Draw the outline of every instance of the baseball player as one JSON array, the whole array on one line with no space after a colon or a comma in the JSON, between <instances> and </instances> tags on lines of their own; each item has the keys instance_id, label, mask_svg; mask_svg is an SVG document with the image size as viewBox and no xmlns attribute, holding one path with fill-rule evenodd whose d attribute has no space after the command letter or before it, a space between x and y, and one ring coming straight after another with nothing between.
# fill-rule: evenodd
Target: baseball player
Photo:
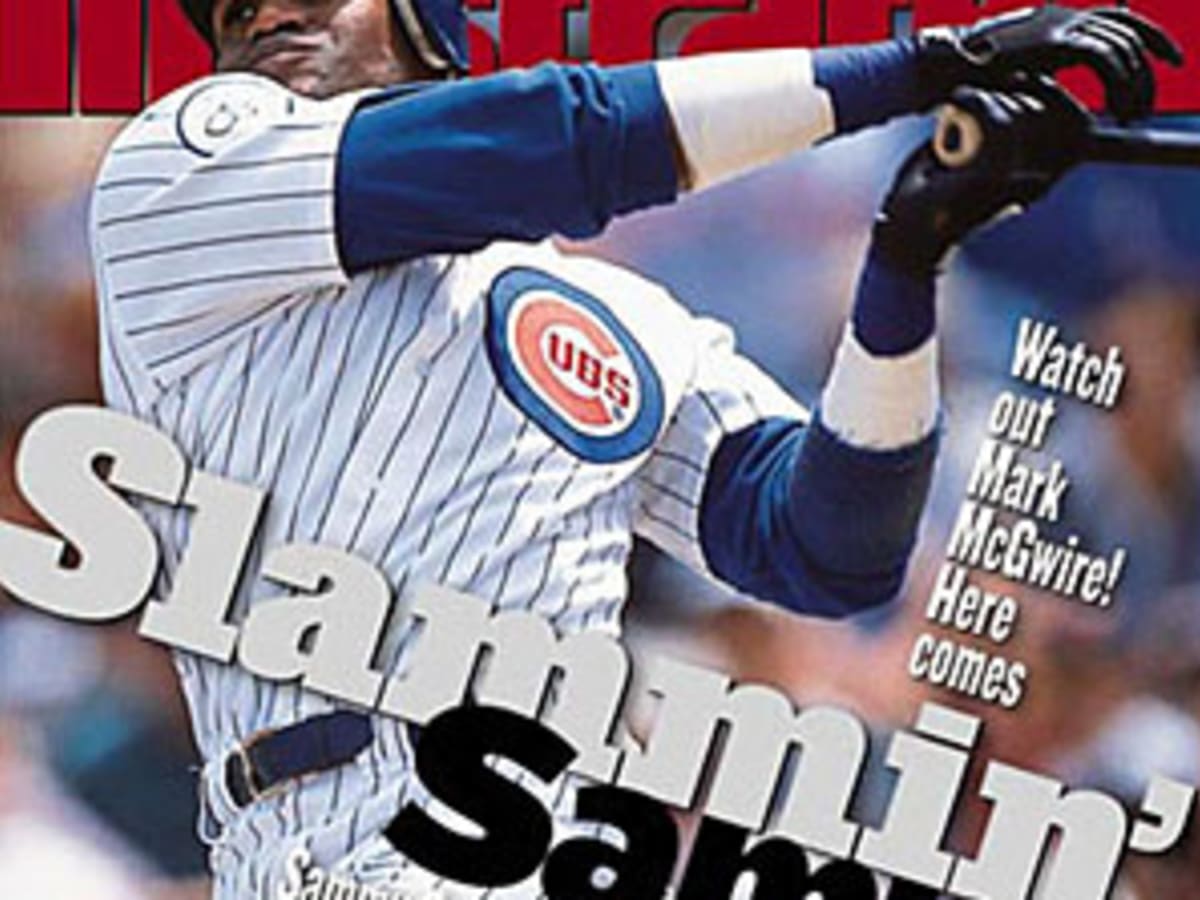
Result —
<instances>
[{"instance_id":1,"label":"baseball player","mask_svg":"<svg viewBox=\"0 0 1200 900\"><path fill-rule=\"evenodd\" d=\"M270 491L261 546L303 542L340 547L383 569L399 596L427 582L449 585L498 610L536 610L561 631L618 630L626 589L624 564L635 532L731 588L807 615L844 616L888 600L901 582L929 481L937 440L934 279L945 251L1008 205L1032 203L1076 160L1089 117L1041 77L1081 62L1103 78L1110 112L1124 120L1149 113L1155 96L1149 58L1179 59L1163 32L1126 11L1048 8L874 46L744 52L611 68L553 65L466 79L466 18L456 0L185 0L185 9L212 47L218 73L177 91L139 115L112 145L96 184L91 229L99 290L104 391L109 404L168 431L197 466ZM879 218L850 321L816 413L809 414L736 350L728 328L693 316L661 288L608 263L560 255L547 237L596 235L614 217L676 199L823 140L938 104L963 83L992 87L956 95L985 125L987 151L974 165L948 170L924 147L907 163ZM421 794L412 772L413 736L400 721L337 708L328 698L184 654L176 658L202 758L203 829L220 898L277 897L296 849L324 868L421 897L452 888L403 860L379 835L404 803ZM152 511L165 561L159 588L165 596L188 538L187 512ZM419 637L402 617L391 623L379 665L394 669ZM237 611L270 598L270 585L246 578ZM537 896L535 885L494 896Z\"/></svg>"}]
</instances>

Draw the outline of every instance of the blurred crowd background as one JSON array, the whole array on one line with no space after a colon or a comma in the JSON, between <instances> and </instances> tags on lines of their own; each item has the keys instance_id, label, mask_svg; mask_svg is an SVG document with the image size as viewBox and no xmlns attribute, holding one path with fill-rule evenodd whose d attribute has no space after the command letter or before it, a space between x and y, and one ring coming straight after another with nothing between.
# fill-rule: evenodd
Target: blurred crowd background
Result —
<instances>
[{"instance_id":1,"label":"blurred crowd background","mask_svg":"<svg viewBox=\"0 0 1200 900\"><path fill-rule=\"evenodd\" d=\"M1200 174L1095 168L1074 173L1050 201L1023 219L1004 223L958 255L942 283L945 447L925 528L903 599L882 613L846 625L806 622L721 593L644 547L636 553L629 622L640 646L679 653L785 689L801 704L836 703L860 713L880 737L912 722L920 702L932 698L980 714L988 722L977 759L994 758L1111 792L1136 807L1149 776L1158 773L1200 784L1200 463L1197 351L1200 347ZM0 597L0 896L82 900L204 897L204 850L194 835L194 749L167 652L136 637L129 623L100 628L61 623ZM1028 694L1017 712L1001 712L913 681L906 673L912 641L929 626L922 615L993 399L1002 389L1018 318L1033 313L1060 324L1067 336L1121 346L1131 374L1118 409L1106 414L1064 401L1049 453L1065 458L1072 481L1065 524L1101 551L1124 544L1131 558L1115 609L1104 612L999 582L1023 603L1018 635L999 652L1030 667ZM911 121L842 142L670 208L622 222L602 240L577 248L628 264L666 284L692 308L735 324L743 349L807 403L816 399L847 311L871 216L898 163L928 127ZM98 398L94 308L86 231L89 184L100 154L120 123L112 119L0 121L0 519L31 521L12 485L12 451L25 424L43 408ZM1117 888L1123 898L1179 900L1200 896L1200 855L1191 839L1167 857L1131 859ZM955 845L970 850L987 811L970 802L955 829Z\"/></svg>"}]
</instances>

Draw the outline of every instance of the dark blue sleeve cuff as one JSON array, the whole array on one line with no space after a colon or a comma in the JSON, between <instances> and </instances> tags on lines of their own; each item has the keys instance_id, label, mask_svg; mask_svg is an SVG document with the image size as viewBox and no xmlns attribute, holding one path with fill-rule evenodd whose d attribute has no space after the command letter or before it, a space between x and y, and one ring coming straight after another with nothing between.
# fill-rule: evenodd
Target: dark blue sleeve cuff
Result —
<instances>
[{"instance_id":1,"label":"dark blue sleeve cuff","mask_svg":"<svg viewBox=\"0 0 1200 900\"><path fill-rule=\"evenodd\" d=\"M815 82L830 93L834 107L837 131L843 133L886 122L894 117L925 111L932 99L920 75L919 46L915 37L876 44L819 48L814 53Z\"/></svg>"},{"instance_id":2,"label":"dark blue sleeve cuff","mask_svg":"<svg viewBox=\"0 0 1200 900\"><path fill-rule=\"evenodd\" d=\"M746 593L806 615L841 617L891 600L901 587L929 489L938 445L937 431L914 445L889 452L852 447L827 428L817 415L809 426L783 419L765 420L723 440L710 467L700 514L701 544L709 566L718 577Z\"/></svg>"},{"instance_id":3,"label":"dark blue sleeve cuff","mask_svg":"<svg viewBox=\"0 0 1200 900\"><path fill-rule=\"evenodd\" d=\"M635 64L609 70L613 88L625 110L625 147L619 158L622 164L618 179L622 189L614 204L615 211L619 214L674 201L678 193L679 177L675 161L673 127L655 66L651 64Z\"/></svg>"},{"instance_id":4,"label":"dark blue sleeve cuff","mask_svg":"<svg viewBox=\"0 0 1200 900\"><path fill-rule=\"evenodd\" d=\"M916 350L934 334L936 326L936 295L934 274L917 274L904 270L891 261L873 243L858 282L852 318L855 336L866 349L876 356L900 356Z\"/></svg>"}]
</instances>

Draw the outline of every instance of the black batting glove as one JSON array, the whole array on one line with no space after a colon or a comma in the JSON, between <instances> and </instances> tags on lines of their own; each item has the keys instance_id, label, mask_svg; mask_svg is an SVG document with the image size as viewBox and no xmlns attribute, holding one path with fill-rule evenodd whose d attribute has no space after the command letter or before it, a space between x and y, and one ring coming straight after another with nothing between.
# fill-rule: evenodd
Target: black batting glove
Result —
<instances>
[{"instance_id":1,"label":"black batting glove","mask_svg":"<svg viewBox=\"0 0 1200 900\"><path fill-rule=\"evenodd\" d=\"M1011 209L1023 210L1046 194L1063 175L1083 158L1092 124L1092 116L1050 79L1041 79L1009 93L962 87L953 93L950 103L977 123L982 144L972 159L951 166L941 161L930 141L914 152L902 166L876 220L873 233L875 250L897 269L922 278L937 272L948 251L977 229Z\"/></svg>"},{"instance_id":2,"label":"black batting glove","mask_svg":"<svg viewBox=\"0 0 1200 900\"><path fill-rule=\"evenodd\" d=\"M957 85L1000 88L1011 86L1013 76L1049 75L1074 66L1089 67L1101 80L1106 91L1106 110L1122 123L1148 116L1154 111L1156 83L1150 60L1157 59L1178 67L1183 61L1183 54L1172 38L1158 25L1128 10L1114 7L1079 10L1044 5L985 20L964 29L931 29L918 34L921 75L932 101L948 98Z\"/></svg>"}]
</instances>

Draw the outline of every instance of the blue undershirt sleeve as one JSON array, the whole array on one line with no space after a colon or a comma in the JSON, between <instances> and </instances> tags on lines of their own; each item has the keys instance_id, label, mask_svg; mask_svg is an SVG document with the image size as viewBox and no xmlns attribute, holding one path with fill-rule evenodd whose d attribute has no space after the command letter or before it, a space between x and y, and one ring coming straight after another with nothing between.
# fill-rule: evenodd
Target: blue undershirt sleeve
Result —
<instances>
[{"instance_id":1,"label":"blue undershirt sleeve","mask_svg":"<svg viewBox=\"0 0 1200 900\"><path fill-rule=\"evenodd\" d=\"M842 617L892 600L902 584L929 489L938 442L938 431L912 446L890 451L865 450L848 444L823 425L818 414L808 426L794 420L766 419L725 438L717 449L707 477L700 513L700 537L707 564L719 578L744 592L802 614L826 617Z\"/></svg>"},{"instance_id":2,"label":"blue undershirt sleeve","mask_svg":"<svg viewBox=\"0 0 1200 900\"><path fill-rule=\"evenodd\" d=\"M873 44L819 48L813 54L815 82L828 91L832 99L838 134L886 122L895 117L926 111L935 101L934 92L921 76L920 51L916 37Z\"/></svg>"},{"instance_id":3,"label":"blue undershirt sleeve","mask_svg":"<svg viewBox=\"0 0 1200 900\"><path fill-rule=\"evenodd\" d=\"M548 65L476 79L382 92L366 99L351 116L340 148L336 184L336 221L342 266L351 273L432 253L474 251L497 239L538 240L556 234L580 239L599 233L614 216L675 200L678 186L670 121L654 67L649 64L612 68Z\"/></svg>"}]
</instances>

